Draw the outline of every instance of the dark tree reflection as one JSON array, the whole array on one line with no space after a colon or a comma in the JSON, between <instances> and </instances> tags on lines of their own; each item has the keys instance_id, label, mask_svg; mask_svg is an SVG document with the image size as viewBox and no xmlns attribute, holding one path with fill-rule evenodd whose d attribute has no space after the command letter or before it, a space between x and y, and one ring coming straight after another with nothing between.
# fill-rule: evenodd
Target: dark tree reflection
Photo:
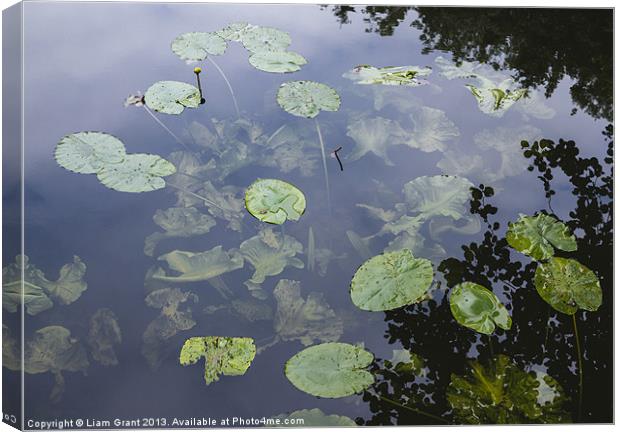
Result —
<instances>
[{"instance_id":1,"label":"dark tree reflection","mask_svg":"<svg viewBox=\"0 0 620 432\"><path fill-rule=\"evenodd\" d=\"M578 251L558 254L575 259L592 269L600 279L603 292L603 303L597 312L586 313L580 310L576 315L584 357L584 371L583 405L580 413L577 404L579 389L574 335L571 317L556 312L540 298L532 282L536 264L509 247L504 236L506 225L497 220L498 208L493 205L494 190L484 184L472 189L470 212L480 216L487 226L481 240L462 246L462 257L443 260L438 269L448 287L469 280L490 288L504 300L512 315L513 327L508 333L498 329L489 339L458 325L451 315L447 295L435 295L436 300L385 313L385 319L388 324L386 338L423 357L428 365L430 382L420 384L416 376L398 373L390 362L379 359L373 364L379 380L363 395L374 415L364 423L370 425L395 424L427 424L456 423L445 397L451 374L463 375L468 367L468 358L475 357L484 364L498 354L508 355L517 366L544 365L548 374L557 380L564 389L569 400L565 408L576 422L612 422L613 382L612 378L613 244L612 190L613 182L613 132L610 124L604 134L608 152L602 163L596 158L581 157L579 149L573 141L560 140L557 144L547 139L532 143L522 142L524 157L529 160L531 175L537 175L550 205L540 212L553 213L553 196L569 192L556 187L558 182L570 181L575 206L565 221L578 237Z\"/></svg>"}]
</instances>

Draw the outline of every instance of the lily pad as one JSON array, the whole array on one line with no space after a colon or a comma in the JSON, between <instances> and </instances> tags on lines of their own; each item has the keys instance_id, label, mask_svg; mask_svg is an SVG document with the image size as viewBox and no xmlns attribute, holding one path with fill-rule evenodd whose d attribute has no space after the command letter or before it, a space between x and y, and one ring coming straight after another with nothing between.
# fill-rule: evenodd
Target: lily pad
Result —
<instances>
[{"instance_id":1,"label":"lily pad","mask_svg":"<svg viewBox=\"0 0 620 432\"><path fill-rule=\"evenodd\" d=\"M329 415L326 414L318 408L306 409L295 411L289 414L281 414L275 418L288 422L278 425L281 426L292 427L296 426L303 427L346 427L357 426L354 420L348 417L333 414ZM296 424L297 419L303 420L303 424Z\"/></svg>"},{"instance_id":2,"label":"lily pad","mask_svg":"<svg viewBox=\"0 0 620 432\"><path fill-rule=\"evenodd\" d=\"M240 40L246 49L254 53L266 51L284 51L291 43L291 39L288 33L274 28L257 26L244 31L240 34Z\"/></svg>"},{"instance_id":3,"label":"lily pad","mask_svg":"<svg viewBox=\"0 0 620 432\"><path fill-rule=\"evenodd\" d=\"M174 165L159 156L150 154L131 154L126 156L123 162L116 164L106 165L97 175L100 182L108 188L123 192L137 193L157 190L165 187L165 181L162 177L168 176L175 173L176 169Z\"/></svg>"},{"instance_id":4,"label":"lily pad","mask_svg":"<svg viewBox=\"0 0 620 432\"><path fill-rule=\"evenodd\" d=\"M256 26L249 24L246 22L236 22L228 25L221 30L216 32L218 35L227 40L238 42L241 42L241 38L244 33L256 27Z\"/></svg>"},{"instance_id":5,"label":"lily pad","mask_svg":"<svg viewBox=\"0 0 620 432\"><path fill-rule=\"evenodd\" d=\"M184 366L191 365L197 363L200 358L205 358L205 381L207 385L219 380L220 375L233 376L243 375L251 365L256 353L256 348L252 338L244 337L220 337L211 336L207 337L194 337L186 340L180 354L180 363Z\"/></svg>"},{"instance_id":6,"label":"lily pad","mask_svg":"<svg viewBox=\"0 0 620 432\"><path fill-rule=\"evenodd\" d=\"M118 364L118 360L114 347L122 342L122 333L115 314L109 309L103 308L97 310L90 320L89 326L88 341L93 359L104 366L114 366Z\"/></svg>"},{"instance_id":7,"label":"lily pad","mask_svg":"<svg viewBox=\"0 0 620 432\"><path fill-rule=\"evenodd\" d=\"M293 185L284 181L276 179L258 179L247 188L245 195L245 206L249 213L256 218L264 222L281 225L287 220L297 221L305 211L306 204L306 200L303 192Z\"/></svg>"},{"instance_id":8,"label":"lily pad","mask_svg":"<svg viewBox=\"0 0 620 432\"><path fill-rule=\"evenodd\" d=\"M388 85L401 85L415 87L426 84L427 82L418 78L430 75L432 69L428 67L410 66L383 67L379 68L369 65L360 65L344 74L343 77L354 81L358 84L373 85L377 84Z\"/></svg>"},{"instance_id":9,"label":"lily pad","mask_svg":"<svg viewBox=\"0 0 620 432\"><path fill-rule=\"evenodd\" d=\"M182 238L203 235L209 232L216 224L215 219L209 215L200 212L194 207L174 207L164 210L157 210L152 220L159 226L164 229L164 232L156 232L148 236L145 240L144 253L149 256L152 256L158 243L165 239L178 237Z\"/></svg>"},{"instance_id":10,"label":"lily pad","mask_svg":"<svg viewBox=\"0 0 620 432\"><path fill-rule=\"evenodd\" d=\"M552 257L548 262L540 263L536 270L534 282L536 289L541 297L557 311L571 315L579 309L590 311L595 311L602 305L602 292L599 280L593 271L583 265L576 260L556 257Z\"/></svg>"},{"instance_id":11,"label":"lily pad","mask_svg":"<svg viewBox=\"0 0 620 432\"><path fill-rule=\"evenodd\" d=\"M470 282L464 282L454 287L451 293L450 300L450 307L452 314L459 324L484 334L492 334L496 325L505 330L510 330L512 323L511 318L506 308L499 300L494 293L481 285Z\"/></svg>"},{"instance_id":12,"label":"lily pad","mask_svg":"<svg viewBox=\"0 0 620 432\"><path fill-rule=\"evenodd\" d=\"M196 108L200 106L201 102L201 97L200 90L196 87L186 83L175 81L159 81L152 85L145 93L144 99L148 108L161 113L178 115L182 113L185 108Z\"/></svg>"},{"instance_id":13,"label":"lily pad","mask_svg":"<svg viewBox=\"0 0 620 432\"><path fill-rule=\"evenodd\" d=\"M257 69L267 72L278 73L288 73L297 71L301 69L301 66L305 65L307 61L304 57L297 53L289 51L260 51L253 54L249 57L249 63Z\"/></svg>"},{"instance_id":14,"label":"lily pad","mask_svg":"<svg viewBox=\"0 0 620 432\"><path fill-rule=\"evenodd\" d=\"M293 115L301 117L312 118L316 117L320 111L337 111L340 106L340 97L334 89L324 84L311 81L292 81L283 83L278 90L277 101L281 108Z\"/></svg>"},{"instance_id":15,"label":"lily pad","mask_svg":"<svg viewBox=\"0 0 620 432\"><path fill-rule=\"evenodd\" d=\"M574 236L565 224L551 216L541 213L535 216L520 215L519 220L513 223L509 223L508 229L506 235L506 239L510 246L538 261L546 260L554 255L554 247L561 250L569 252L577 250L577 244Z\"/></svg>"},{"instance_id":16,"label":"lily pad","mask_svg":"<svg viewBox=\"0 0 620 432\"><path fill-rule=\"evenodd\" d=\"M105 166L122 162L126 156L126 151L123 142L117 138L109 134L100 132L81 132L64 136L57 145L55 151L55 158L58 164L64 168L70 171L83 174L94 174L100 171Z\"/></svg>"},{"instance_id":17,"label":"lily pad","mask_svg":"<svg viewBox=\"0 0 620 432\"><path fill-rule=\"evenodd\" d=\"M209 55L220 55L224 53L227 47L226 40L216 33L206 32L191 32L182 34L173 40L171 47L172 51L179 56L182 60L191 61L202 61Z\"/></svg>"},{"instance_id":18,"label":"lily pad","mask_svg":"<svg viewBox=\"0 0 620 432\"><path fill-rule=\"evenodd\" d=\"M485 84L486 85L479 87L472 85L466 85L466 86L477 100L479 108L483 113L498 117L500 117L516 102L523 98L527 92L525 89L517 89L511 90L502 86L502 88L493 87L492 84ZM513 83L510 79L508 84Z\"/></svg>"},{"instance_id":19,"label":"lily pad","mask_svg":"<svg viewBox=\"0 0 620 432\"><path fill-rule=\"evenodd\" d=\"M358 346L342 343L331 342L309 347L290 358L285 364L285 374L291 383L300 390L315 396L327 398L337 398L349 396L363 391L374 383L374 376L365 369L372 363L374 357L371 353Z\"/></svg>"},{"instance_id":20,"label":"lily pad","mask_svg":"<svg viewBox=\"0 0 620 432\"><path fill-rule=\"evenodd\" d=\"M352 301L358 308L369 311L384 311L394 309L418 302L424 298L433 280L433 269L430 261L423 258L415 258L410 250L403 249L399 251L386 253L373 257L364 263L356 272L351 282L350 292Z\"/></svg>"},{"instance_id":21,"label":"lily pad","mask_svg":"<svg viewBox=\"0 0 620 432\"><path fill-rule=\"evenodd\" d=\"M158 257L158 260L166 262L172 270L179 272L181 274L177 276L160 275L160 274L153 275L154 279L167 282L180 283L204 281L223 274L242 268L244 264L243 257L237 250L233 249L227 251L223 250L222 246L217 246L207 251L198 253L176 250Z\"/></svg>"}]
</instances>

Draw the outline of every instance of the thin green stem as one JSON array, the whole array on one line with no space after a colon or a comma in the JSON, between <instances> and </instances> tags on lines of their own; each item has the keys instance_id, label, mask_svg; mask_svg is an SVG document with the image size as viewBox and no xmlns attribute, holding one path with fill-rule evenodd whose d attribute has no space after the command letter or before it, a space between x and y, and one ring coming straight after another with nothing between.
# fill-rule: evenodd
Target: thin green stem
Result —
<instances>
[{"instance_id":1,"label":"thin green stem","mask_svg":"<svg viewBox=\"0 0 620 432\"><path fill-rule=\"evenodd\" d=\"M232 98L233 102L238 118L241 118L240 112L235 94L233 89L228 79L224 72L219 66L211 57L207 57L207 59L211 62L221 75L223 78L226 84L227 85Z\"/></svg>"},{"instance_id":2,"label":"thin green stem","mask_svg":"<svg viewBox=\"0 0 620 432\"><path fill-rule=\"evenodd\" d=\"M576 345L575 343L576 347L578 362L579 383L578 388L578 401L577 422L579 422L581 414L582 403L583 391L583 369L581 348L578 331L576 316L574 313L572 316L574 334Z\"/></svg>"},{"instance_id":3,"label":"thin green stem","mask_svg":"<svg viewBox=\"0 0 620 432\"><path fill-rule=\"evenodd\" d=\"M488 339L489 351L492 359L495 355L494 352L492 336L491 335L487 335Z\"/></svg>"},{"instance_id":4,"label":"thin green stem","mask_svg":"<svg viewBox=\"0 0 620 432\"><path fill-rule=\"evenodd\" d=\"M189 147L176 135L159 119L153 113L146 105L142 105L146 111L164 130L174 138L176 142L182 145L186 150L191 151Z\"/></svg>"},{"instance_id":5,"label":"thin green stem","mask_svg":"<svg viewBox=\"0 0 620 432\"><path fill-rule=\"evenodd\" d=\"M319 139L322 157L322 161L324 174L325 183L327 198L328 213L330 217L332 213L331 206L331 200L329 180L326 160L325 149L324 143L320 127L318 121L315 117L315 123L316 129Z\"/></svg>"},{"instance_id":6,"label":"thin green stem","mask_svg":"<svg viewBox=\"0 0 620 432\"><path fill-rule=\"evenodd\" d=\"M449 422L442 418L426 412L410 406L403 405L391 399L381 396L379 396L380 399L393 405L401 408L427 417L433 419L437 421L445 424L449 424Z\"/></svg>"}]
</instances>

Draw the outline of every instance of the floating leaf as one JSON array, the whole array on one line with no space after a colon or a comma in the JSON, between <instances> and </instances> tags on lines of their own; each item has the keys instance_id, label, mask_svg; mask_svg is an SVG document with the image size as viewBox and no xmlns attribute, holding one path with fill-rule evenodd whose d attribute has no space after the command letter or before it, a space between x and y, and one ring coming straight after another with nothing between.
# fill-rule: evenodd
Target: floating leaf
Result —
<instances>
[{"instance_id":1,"label":"floating leaf","mask_svg":"<svg viewBox=\"0 0 620 432\"><path fill-rule=\"evenodd\" d=\"M502 88L492 87L492 83L486 84L482 87L477 87L473 85L465 85L477 100L479 108L483 113L498 117L500 117L516 102L525 96L528 91L524 89L512 90L505 88L514 81L508 79L508 82L500 84Z\"/></svg>"},{"instance_id":2,"label":"floating leaf","mask_svg":"<svg viewBox=\"0 0 620 432\"><path fill-rule=\"evenodd\" d=\"M354 81L358 84L402 85L415 87L428 83L424 80L420 80L419 77L428 76L432 71L430 67L408 66L386 67L377 68L369 65L360 65L343 75L343 77Z\"/></svg>"},{"instance_id":3,"label":"floating leaf","mask_svg":"<svg viewBox=\"0 0 620 432\"><path fill-rule=\"evenodd\" d=\"M288 73L297 71L301 69L301 66L305 65L307 61L304 57L297 53L289 51L258 51L250 56L249 59L250 64L257 69L268 72L277 73Z\"/></svg>"},{"instance_id":4,"label":"floating leaf","mask_svg":"<svg viewBox=\"0 0 620 432\"><path fill-rule=\"evenodd\" d=\"M197 363L200 358L205 358L205 381L207 385L219 380L220 375L233 376L239 376L244 374L250 366L256 354L256 348L252 338L244 337L218 337L210 336L208 337L194 337L186 340L180 354L180 364L184 366L191 365Z\"/></svg>"},{"instance_id":5,"label":"floating leaf","mask_svg":"<svg viewBox=\"0 0 620 432\"><path fill-rule=\"evenodd\" d=\"M464 282L454 287L450 296L450 307L452 314L458 323L464 326L484 334L492 334L496 325L505 330L510 330L512 323L511 318L507 310L494 293L481 285L470 282Z\"/></svg>"},{"instance_id":6,"label":"floating leaf","mask_svg":"<svg viewBox=\"0 0 620 432\"><path fill-rule=\"evenodd\" d=\"M175 81L159 81L154 84L146 91L144 96L147 107L155 111L167 114L181 114L185 108L196 108L200 106L201 102L201 97L200 90L196 87L186 83Z\"/></svg>"},{"instance_id":7,"label":"floating leaf","mask_svg":"<svg viewBox=\"0 0 620 432\"><path fill-rule=\"evenodd\" d=\"M346 416L334 415L327 415L317 408L312 409L306 409L295 411L289 414L282 414L274 418L282 420L282 423L278 426L295 427L293 426L306 427L328 427L332 426L337 427L342 427L357 426L354 420ZM297 424L296 420L303 420L303 424Z\"/></svg>"},{"instance_id":8,"label":"floating leaf","mask_svg":"<svg viewBox=\"0 0 620 432\"><path fill-rule=\"evenodd\" d=\"M602 292L599 280L593 271L573 259L553 257L547 262L540 263L536 270L534 284L540 296L557 311L571 315L582 309L589 311L595 311L602 305Z\"/></svg>"},{"instance_id":9,"label":"floating leaf","mask_svg":"<svg viewBox=\"0 0 620 432\"><path fill-rule=\"evenodd\" d=\"M361 347L343 343L336 343L332 342L309 347L298 353L287 361L285 367L285 374L291 383L300 390L315 396L327 398L338 398L352 395L362 391L374 383L374 376L365 369L373 362L373 355Z\"/></svg>"},{"instance_id":10,"label":"floating leaf","mask_svg":"<svg viewBox=\"0 0 620 432\"><path fill-rule=\"evenodd\" d=\"M93 174L98 173L101 169L110 164L114 164L122 162L126 156L126 151L123 142L110 134L99 132L81 132L64 136L57 145L55 151L55 158L58 164L64 168L70 171L83 174Z\"/></svg>"},{"instance_id":11,"label":"floating leaf","mask_svg":"<svg viewBox=\"0 0 620 432\"><path fill-rule=\"evenodd\" d=\"M293 115L301 117L312 118L316 117L321 110L326 111L337 111L340 106L340 97L334 89L324 84L310 81L293 81L283 83L278 90L277 101L281 108Z\"/></svg>"},{"instance_id":12,"label":"floating leaf","mask_svg":"<svg viewBox=\"0 0 620 432\"><path fill-rule=\"evenodd\" d=\"M160 274L152 275L154 279L167 282L179 283L203 281L242 268L244 263L243 258L237 250L233 249L227 251L223 250L222 246L217 246L207 251L198 253L176 250L158 257L158 260L167 262L171 269L182 274L177 276L159 275Z\"/></svg>"},{"instance_id":13,"label":"floating leaf","mask_svg":"<svg viewBox=\"0 0 620 432\"><path fill-rule=\"evenodd\" d=\"M149 235L145 240L144 253L149 256L152 256L158 243L165 239L179 237L189 237L203 235L209 232L216 224L214 218L206 214L200 213L196 208L192 207L187 208L181 207L174 207L164 210L157 210L153 218L154 222L166 232L157 232Z\"/></svg>"},{"instance_id":14,"label":"floating leaf","mask_svg":"<svg viewBox=\"0 0 620 432\"><path fill-rule=\"evenodd\" d=\"M110 310L106 308L102 308L97 310L90 320L89 325L88 341L93 359L104 366L114 366L118 364L118 360L114 347L122 342L122 334L115 314Z\"/></svg>"},{"instance_id":15,"label":"floating leaf","mask_svg":"<svg viewBox=\"0 0 620 432\"><path fill-rule=\"evenodd\" d=\"M506 355L498 355L485 367L477 362L472 362L470 372L463 377L453 374L446 393L447 400L458 422L468 424L505 424L548 423L553 424L570 422L570 417L563 407L567 399L560 385L552 378L544 373L539 380L540 374L522 371L513 364ZM551 388L552 392L545 391L545 398L541 398L543 390Z\"/></svg>"},{"instance_id":16,"label":"floating leaf","mask_svg":"<svg viewBox=\"0 0 620 432\"><path fill-rule=\"evenodd\" d=\"M551 216L541 213L535 216L520 215L519 219L515 222L509 223L508 229L506 235L506 239L509 245L518 251L527 255L538 261L546 260L554 255L554 247L567 252L577 250L577 244L574 236L565 224Z\"/></svg>"},{"instance_id":17,"label":"floating leaf","mask_svg":"<svg viewBox=\"0 0 620 432\"><path fill-rule=\"evenodd\" d=\"M124 161L118 164L106 165L97 175L100 182L108 188L123 192L129 192L133 193L146 192L164 188L166 184L162 177L168 176L175 173L176 169L174 165L159 156L150 154L131 154L126 156Z\"/></svg>"},{"instance_id":18,"label":"floating leaf","mask_svg":"<svg viewBox=\"0 0 620 432\"><path fill-rule=\"evenodd\" d=\"M256 26L249 24L246 22L236 22L228 25L221 30L216 33L224 39L237 42L241 42L241 39L244 33L256 27Z\"/></svg>"},{"instance_id":19,"label":"floating leaf","mask_svg":"<svg viewBox=\"0 0 620 432\"><path fill-rule=\"evenodd\" d=\"M317 342L334 342L338 340L344 331L343 322L330 307L324 299L322 294L317 292L311 292L305 300L301 297L301 288L299 282L285 279L281 279L275 288L273 293L277 303L277 309L274 322L274 329L279 339L284 341L299 340L305 347Z\"/></svg>"},{"instance_id":20,"label":"floating leaf","mask_svg":"<svg viewBox=\"0 0 620 432\"><path fill-rule=\"evenodd\" d=\"M420 356L405 349L398 350L393 350L393 354L390 363L389 367L393 367L396 372L400 374L406 374L422 376L426 376L428 370L425 366L424 361Z\"/></svg>"},{"instance_id":21,"label":"floating leaf","mask_svg":"<svg viewBox=\"0 0 620 432\"><path fill-rule=\"evenodd\" d=\"M351 282L350 292L353 303L360 309L371 311L383 311L390 310L418 302L424 298L433 280L433 269L430 261L422 258L415 258L409 249L400 251L385 253L374 257L365 262L356 272Z\"/></svg>"},{"instance_id":22,"label":"floating leaf","mask_svg":"<svg viewBox=\"0 0 620 432\"><path fill-rule=\"evenodd\" d=\"M291 39L288 33L274 28L256 26L242 32L239 36L241 41L245 48L254 53L266 51L285 51L287 47L291 44Z\"/></svg>"},{"instance_id":23,"label":"floating leaf","mask_svg":"<svg viewBox=\"0 0 620 432\"><path fill-rule=\"evenodd\" d=\"M172 51L179 56L182 60L191 61L202 61L209 55L220 55L224 53L227 47L226 40L216 33L204 32L191 32L182 34L173 40L171 47Z\"/></svg>"},{"instance_id":24,"label":"floating leaf","mask_svg":"<svg viewBox=\"0 0 620 432\"><path fill-rule=\"evenodd\" d=\"M249 213L256 218L264 222L281 225L287 220L297 221L305 211L306 204L306 200L303 192L293 185L284 181L276 179L259 179L254 182L246 189L245 198L245 206Z\"/></svg>"}]
</instances>

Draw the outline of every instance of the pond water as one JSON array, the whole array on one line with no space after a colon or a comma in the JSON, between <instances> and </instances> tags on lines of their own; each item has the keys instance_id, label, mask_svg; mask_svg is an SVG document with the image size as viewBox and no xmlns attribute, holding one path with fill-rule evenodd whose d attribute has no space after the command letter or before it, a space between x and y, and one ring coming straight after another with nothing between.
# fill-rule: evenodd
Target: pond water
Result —
<instances>
[{"instance_id":1,"label":"pond water","mask_svg":"<svg viewBox=\"0 0 620 432\"><path fill-rule=\"evenodd\" d=\"M123 338L113 347L119 364L104 367L91 356L84 372L63 371L64 392L52 373L25 374L25 418L35 420L160 418L170 427L173 418L269 418L307 408L348 417L361 425L574 422L612 422L612 288L611 139L611 42L611 11L518 12L486 10L322 7L311 5L41 3L25 3L25 255L51 280L77 255L86 266L87 288L76 301L25 317L25 339L45 326L63 326L88 349L90 318L102 307L114 312ZM218 30L237 20L287 31L292 41L289 49L303 55L308 62L293 74L266 73L249 65L247 49L232 41L223 55L213 57L234 90L239 116L224 78L210 61L199 62L205 104L177 115L154 114L168 132L141 106L123 107L126 97L165 79L195 84L194 70L170 50L171 41L181 33ZM576 260L593 271L602 287L602 305L595 311L579 310L573 317L555 310L538 295L534 283L536 262L505 243L507 222L543 211L564 222L577 238L576 249L555 253ZM166 188L146 193L125 193L106 188L93 176L63 170L54 159L55 146L63 136L80 131L103 131L121 139L129 153L152 153L175 163L178 173L166 178ZM385 312L363 312L352 303L348 288L357 268L371 256L403 247L432 263L435 278L427 300ZM373 354L374 384L357 395L332 399L315 397L294 387L284 374L284 362L307 346L334 340L360 345ZM260 350L246 373L205 385L203 363L181 367L178 354L187 338L202 336L252 337ZM450 312L449 289L468 280L491 289L512 315L512 328L485 335L460 325ZM294 184L306 195L307 207L299 221L269 226L245 212L243 192L256 178L277 178ZM243 266L210 280L162 282L149 277L155 274L179 275L165 263L165 254L175 251L204 252L220 246L232 255L246 252ZM311 80L331 86L342 98L338 112L322 111L315 120L289 115L275 101L280 84L293 80ZM159 239L145 254L145 238L164 230L153 221L156 211L189 206L216 223L207 233ZM406 65L433 68L418 86L361 85L342 75L364 63L379 67ZM167 312L144 303L150 292L167 288L195 294L180 305L187 328L157 316ZM517 76L530 88L529 96L498 106L479 104L473 92L484 92L484 78L518 91ZM287 266L260 281L243 242L251 238L261 246L249 252L273 264L284 241L293 249L284 260ZM274 287L298 280L302 299L323 299L300 312L275 301ZM489 55L468 50L480 43L473 28L478 20L489 24ZM385 361L403 358L403 349L415 354L416 363L407 370ZM557 47L565 47L546 74L535 68ZM501 377L498 383L482 385L472 377L472 369ZM4 267L9 266L20 251L17 242L5 244ZM531 144L542 139L553 141L541 150L523 153L521 140ZM317 129L318 124L324 140L329 202ZM19 315L4 311L4 324L17 331ZM6 384L18 386L20 373L3 369ZM18 196L18 185L5 185L5 200ZM279 334L274 330L274 315L289 320ZM5 385L6 407L20 404ZM551 40L539 39L542 28L554 28ZM516 23L528 23L529 39L522 35ZM503 45L506 33L523 44ZM575 58L587 43L590 57ZM314 238L314 254L309 254L309 230ZM343 170L330 152L338 148ZM529 65L522 56L537 51ZM578 29L585 41L572 39ZM459 66L453 60L473 60Z\"/></svg>"}]
</instances>

